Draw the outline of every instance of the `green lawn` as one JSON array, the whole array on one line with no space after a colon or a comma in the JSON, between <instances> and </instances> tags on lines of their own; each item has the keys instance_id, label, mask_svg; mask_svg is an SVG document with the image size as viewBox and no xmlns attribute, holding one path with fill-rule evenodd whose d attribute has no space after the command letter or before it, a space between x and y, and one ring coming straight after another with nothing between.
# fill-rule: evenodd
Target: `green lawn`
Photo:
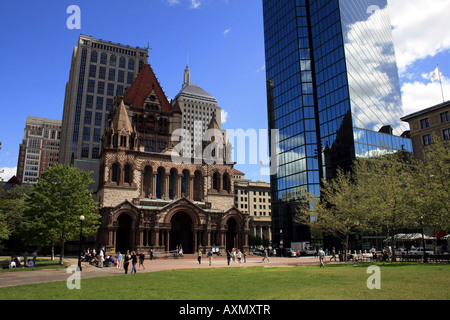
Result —
<instances>
[{"instance_id":1,"label":"green lawn","mask_svg":"<svg viewBox=\"0 0 450 320\"><path fill-rule=\"evenodd\" d=\"M368 264L359 264L358 266L348 265L329 265L322 269L317 266L285 267L264 268L264 267L179 270L132 274L81 280L81 290L69 290L64 282L57 282L33 285L27 285L8 288L0 288L0 300L15 299L50 300L54 299L71 300L180 300L321 300L329 299L338 300L363 300L367 299L408 300L418 299L425 300L450 300L450 264L393 264L381 265L381 290L368 290L366 283L369 276L366 272Z\"/></svg>"}]
</instances>

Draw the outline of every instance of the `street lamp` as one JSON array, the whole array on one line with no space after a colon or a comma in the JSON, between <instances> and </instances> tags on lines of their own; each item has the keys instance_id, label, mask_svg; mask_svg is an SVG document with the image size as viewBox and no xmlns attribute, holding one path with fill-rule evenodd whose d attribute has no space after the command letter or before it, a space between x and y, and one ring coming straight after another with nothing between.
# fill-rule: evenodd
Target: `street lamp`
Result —
<instances>
[{"instance_id":1,"label":"street lamp","mask_svg":"<svg viewBox=\"0 0 450 320\"><path fill-rule=\"evenodd\" d=\"M79 254L78 265L79 271L82 271L81 262L81 250L82 234L83 222L85 218L82 214L79 218L80 222L80 235L79 250Z\"/></svg>"},{"instance_id":2,"label":"street lamp","mask_svg":"<svg viewBox=\"0 0 450 320\"><path fill-rule=\"evenodd\" d=\"M426 256L425 241L424 236L423 219L425 217L421 216L420 218L421 224L422 237L423 253L423 263L428 263L428 260Z\"/></svg>"}]
</instances>

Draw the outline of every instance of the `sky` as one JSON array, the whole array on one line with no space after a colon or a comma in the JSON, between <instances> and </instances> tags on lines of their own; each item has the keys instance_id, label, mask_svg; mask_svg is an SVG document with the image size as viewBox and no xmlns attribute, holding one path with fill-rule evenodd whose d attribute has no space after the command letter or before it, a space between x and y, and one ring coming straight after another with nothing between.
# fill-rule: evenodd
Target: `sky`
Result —
<instances>
[{"instance_id":1,"label":"sky","mask_svg":"<svg viewBox=\"0 0 450 320\"><path fill-rule=\"evenodd\" d=\"M0 94L2 98L0 118L0 173L0 179L7 180L16 173L19 145L22 141L27 116L62 120L65 86L68 80L73 49L77 44L80 33L96 38L132 46L150 47L149 61L168 98L172 99L180 91L188 55L192 83L199 85L217 99L222 111L222 129L267 130L267 112L262 0L152 0L104 1L78 0L38 1L18 0L5 2L2 6L2 18L0 22ZM432 74L439 64L444 100L450 100L450 38L448 16L450 0L388 0L389 4L405 115L443 102L440 81L432 81ZM246 155L246 164L237 164L235 168L245 173L248 179L269 181L269 175L261 175L259 160L250 164L250 156ZM72 22L73 12L67 10L72 4L80 8L80 29L69 29L66 22Z\"/></svg>"}]
</instances>

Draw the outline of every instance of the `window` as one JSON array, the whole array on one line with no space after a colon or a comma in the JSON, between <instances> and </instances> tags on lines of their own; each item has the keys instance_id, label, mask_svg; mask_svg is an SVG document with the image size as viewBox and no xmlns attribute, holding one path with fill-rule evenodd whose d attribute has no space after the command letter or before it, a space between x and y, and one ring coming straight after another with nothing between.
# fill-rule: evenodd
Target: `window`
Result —
<instances>
[{"instance_id":1,"label":"window","mask_svg":"<svg viewBox=\"0 0 450 320\"><path fill-rule=\"evenodd\" d=\"M97 94L104 94L105 83L101 81L99 81L98 84L97 90Z\"/></svg>"},{"instance_id":2,"label":"window","mask_svg":"<svg viewBox=\"0 0 450 320\"><path fill-rule=\"evenodd\" d=\"M128 62L128 69L130 70L134 70L135 68L135 63L134 59L130 58Z\"/></svg>"},{"instance_id":3,"label":"window","mask_svg":"<svg viewBox=\"0 0 450 320\"><path fill-rule=\"evenodd\" d=\"M421 122L421 128L424 129L429 128L429 120L427 117L426 119L422 119Z\"/></svg>"},{"instance_id":4,"label":"window","mask_svg":"<svg viewBox=\"0 0 450 320\"><path fill-rule=\"evenodd\" d=\"M91 54L91 62L92 62L96 63L98 58L98 53L96 51L92 51Z\"/></svg>"},{"instance_id":5,"label":"window","mask_svg":"<svg viewBox=\"0 0 450 320\"><path fill-rule=\"evenodd\" d=\"M105 79L106 73L106 67L100 67L99 70L99 78L101 79Z\"/></svg>"},{"instance_id":6,"label":"window","mask_svg":"<svg viewBox=\"0 0 450 320\"><path fill-rule=\"evenodd\" d=\"M109 69L109 73L108 78L109 81L115 81L115 69Z\"/></svg>"},{"instance_id":7,"label":"window","mask_svg":"<svg viewBox=\"0 0 450 320\"><path fill-rule=\"evenodd\" d=\"M104 65L106 65L107 61L107 55L106 53L102 53L101 56L100 63Z\"/></svg>"},{"instance_id":8,"label":"window","mask_svg":"<svg viewBox=\"0 0 450 320\"><path fill-rule=\"evenodd\" d=\"M125 68L126 60L124 57L120 57L119 62L119 67L121 68Z\"/></svg>"},{"instance_id":9,"label":"window","mask_svg":"<svg viewBox=\"0 0 450 320\"><path fill-rule=\"evenodd\" d=\"M88 86L87 91L92 93L94 92L95 84L95 80L88 80Z\"/></svg>"},{"instance_id":10,"label":"window","mask_svg":"<svg viewBox=\"0 0 450 320\"><path fill-rule=\"evenodd\" d=\"M96 76L96 65L90 65L89 73L89 77L93 77L94 79Z\"/></svg>"},{"instance_id":11,"label":"window","mask_svg":"<svg viewBox=\"0 0 450 320\"><path fill-rule=\"evenodd\" d=\"M445 112L440 114L441 120L442 123L449 122L450 120L450 115L449 111L447 111Z\"/></svg>"},{"instance_id":12,"label":"window","mask_svg":"<svg viewBox=\"0 0 450 320\"><path fill-rule=\"evenodd\" d=\"M450 140L450 129L445 129L447 130L443 130L443 136L444 140Z\"/></svg>"},{"instance_id":13,"label":"window","mask_svg":"<svg viewBox=\"0 0 450 320\"><path fill-rule=\"evenodd\" d=\"M423 137L423 145L426 146L431 144L432 143L431 139L431 135L429 134L424 136Z\"/></svg>"},{"instance_id":14,"label":"window","mask_svg":"<svg viewBox=\"0 0 450 320\"><path fill-rule=\"evenodd\" d=\"M110 60L110 66L116 66L116 57L115 55L111 55Z\"/></svg>"}]
</instances>

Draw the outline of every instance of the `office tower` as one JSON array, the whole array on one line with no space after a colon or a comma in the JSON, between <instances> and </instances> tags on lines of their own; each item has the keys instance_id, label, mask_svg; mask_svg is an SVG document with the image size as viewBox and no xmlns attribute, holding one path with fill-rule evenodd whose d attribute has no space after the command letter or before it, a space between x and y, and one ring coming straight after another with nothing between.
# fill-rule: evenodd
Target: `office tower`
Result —
<instances>
[{"instance_id":1,"label":"office tower","mask_svg":"<svg viewBox=\"0 0 450 320\"><path fill-rule=\"evenodd\" d=\"M60 162L64 164L73 164L81 169L94 172L93 178L97 183L98 179L100 145L100 141L106 125L109 112L113 104L116 94L121 95L130 87L142 66L147 63L148 55L148 48L141 48L95 39L89 36L79 35L78 46L74 48L71 63L69 79L66 88L62 125L60 157Z\"/></svg>"},{"instance_id":2,"label":"office tower","mask_svg":"<svg viewBox=\"0 0 450 320\"><path fill-rule=\"evenodd\" d=\"M201 141L214 115L218 124L221 128L221 110L215 97L214 97L199 86L191 83L191 73L188 65L187 64L184 74L184 79L181 91L175 96L174 103L178 102L178 104L183 114L182 123L182 128L187 130L185 138L186 143L190 141L190 149L194 152L194 142L197 141L201 146Z\"/></svg>"},{"instance_id":3,"label":"office tower","mask_svg":"<svg viewBox=\"0 0 450 320\"><path fill-rule=\"evenodd\" d=\"M24 137L19 149L19 155L16 175L21 183L37 183L40 175L46 168L50 167L56 163L58 163L60 146L61 120L56 120L27 116L26 125L24 131Z\"/></svg>"},{"instance_id":4,"label":"office tower","mask_svg":"<svg viewBox=\"0 0 450 320\"><path fill-rule=\"evenodd\" d=\"M279 141L277 145L277 174L271 177L273 221L273 236L276 241L284 241L286 246L292 241L309 240L308 230L294 223L295 209L303 191L308 191L320 196L320 182L322 178L334 178L338 166L348 170L356 157L369 157L375 154L394 152L398 150L412 151L411 140L399 136L407 129L400 119L402 115L402 104L390 22L386 0L263 0L269 129L279 129Z\"/></svg>"}]
</instances>

